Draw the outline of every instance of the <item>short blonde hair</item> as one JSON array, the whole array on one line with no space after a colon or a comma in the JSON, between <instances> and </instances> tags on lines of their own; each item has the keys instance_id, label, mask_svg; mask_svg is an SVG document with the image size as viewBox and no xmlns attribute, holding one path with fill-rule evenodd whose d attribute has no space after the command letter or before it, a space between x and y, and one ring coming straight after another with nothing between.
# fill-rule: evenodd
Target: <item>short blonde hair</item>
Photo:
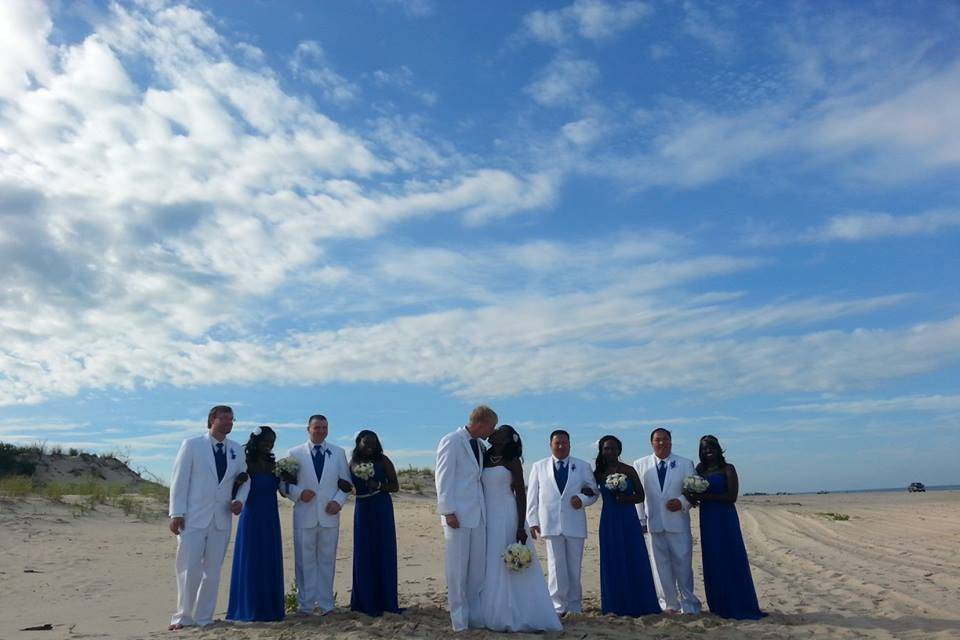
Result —
<instances>
[{"instance_id":1,"label":"short blonde hair","mask_svg":"<svg viewBox=\"0 0 960 640\"><path fill-rule=\"evenodd\" d=\"M498 422L498 416L488 405L479 405L471 411L469 418L469 423L474 424L482 422L491 424L495 427Z\"/></svg>"}]
</instances>

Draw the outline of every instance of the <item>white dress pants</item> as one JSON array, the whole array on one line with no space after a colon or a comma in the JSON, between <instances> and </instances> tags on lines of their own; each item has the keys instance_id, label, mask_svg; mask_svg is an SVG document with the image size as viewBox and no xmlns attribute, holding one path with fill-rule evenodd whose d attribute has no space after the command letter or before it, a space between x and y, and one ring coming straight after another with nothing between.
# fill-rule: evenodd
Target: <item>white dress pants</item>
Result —
<instances>
[{"instance_id":1,"label":"white dress pants","mask_svg":"<svg viewBox=\"0 0 960 640\"><path fill-rule=\"evenodd\" d=\"M658 594L661 606L664 610L668 609L679 610L685 613L700 613L702 604L694 594L694 586L692 564L692 536L690 532L671 532L661 531L650 534L651 546L656 567Z\"/></svg>"},{"instance_id":2,"label":"white dress pants","mask_svg":"<svg viewBox=\"0 0 960 640\"><path fill-rule=\"evenodd\" d=\"M453 630L458 631L465 630L472 625L477 626L480 622L480 593L484 578L486 533L485 524L482 520L477 527L454 529L444 524L443 529L445 544L445 571L448 594L448 602Z\"/></svg>"},{"instance_id":3,"label":"white dress pants","mask_svg":"<svg viewBox=\"0 0 960 640\"><path fill-rule=\"evenodd\" d=\"M581 613L581 601L582 597L581 580L581 569L585 538L561 536L543 536L547 548L548 569L548 586L555 610L559 614L568 613Z\"/></svg>"},{"instance_id":4,"label":"white dress pants","mask_svg":"<svg viewBox=\"0 0 960 640\"><path fill-rule=\"evenodd\" d=\"M295 571L300 611L309 613L318 608L325 613L335 609L334 582L336 553L339 536L339 526L324 527L316 526L309 528L295 528L294 533L295 561Z\"/></svg>"},{"instance_id":5,"label":"white dress pants","mask_svg":"<svg viewBox=\"0 0 960 640\"><path fill-rule=\"evenodd\" d=\"M171 624L194 625L206 625L212 623L218 594L222 566L231 532L230 528L217 529L213 519L205 529L185 529L179 533L175 563L178 590L177 609L171 620Z\"/></svg>"}]
</instances>

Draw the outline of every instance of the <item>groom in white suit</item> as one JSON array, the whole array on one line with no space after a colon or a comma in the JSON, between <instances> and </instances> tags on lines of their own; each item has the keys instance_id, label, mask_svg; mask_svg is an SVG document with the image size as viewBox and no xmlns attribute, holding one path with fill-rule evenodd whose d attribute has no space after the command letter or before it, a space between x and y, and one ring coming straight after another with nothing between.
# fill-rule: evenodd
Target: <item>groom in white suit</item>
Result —
<instances>
[{"instance_id":1,"label":"groom in white suit","mask_svg":"<svg viewBox=\"0 0 960 640\"><path fill-rule=\"evenodd\" d=\"M657 577L658 594L661 606L667 613L700 613L701 603L693 593L692 540L689 511L692 505L682 494L684 477L696 474L693 461L672 454L672 437L670 431L658 427L650 435L653 454L639 459L633 463L639 475L645 495L645 501L636 505L639 517L645 529L649 533Z\"/></svg>"},{"instance_id":2,"label":"groom in white suit","mask_svg":"<svg viewBox=\"0 0 960 640\"><path fill-rule=\"evenodd\" d=\"M570 456L570 436L565 430L555 430L550 437L551 456L535 462L531 470L527 492L527 519L533 539L542 536L546 544L548 561L549 589L556 612L560 615L581 612L581 565L587 529L585 507L595 503L599 496L599 491L589 464L585 461Z\"/></svg>"},{"instance_id":3,"label":"groom in white suit","mask_svg":"<svg viewBox=\"0 0 960 640\"><path fill-rule=\"evenodd\" d=\"M235 418L229 406L219 405L210 409L206 434L183 440L173 465L169 501L170 529L178 538L175 566L177 575L177 609L168 628L175 630L192 625L205 626L213 622L222 564L225 556L232 526L232 515L239 514L249 491L249 483L243 483L234 499L232 493L236 476L247 469L242 446L228 439Z\"/></svg>"},{"instance_id":4,"label":"groom in white suit","mask_svg":"<svg viewBox=\"0 0 960 640\"><path fill-rule=\"evenodd\" d=\"M464 631L471 625L471 606L479 607L480 590L484 576L485 550L485 530L484 501L481 482L484 447L478 440L488 438L495 430L498 420L497 414L489 407L480 404L471 412L467 425L445 436L440 440L437 451L435 478L439 513L441 517L445 543L445 570L448 592L448 601L453 631Z\"/></svg>"},{"instance_id":5,"label":"groom in white suit","mask_svg":"<svg viewBox=\"0 0 960 640\"><path fill-rule=\"evenodd\" d=\"M351 488L348 464L344 449L326 441L329 429L326 417L314 414L307 422L308 441L289 450L287 456L295 458L298 464L297 482L283 485L283 493L294 503L293 514L295 562L295 573L299 600L298 607L299 613L327 615L335 609L333 588L341 509Z\"/></svg>"}]
</instances>

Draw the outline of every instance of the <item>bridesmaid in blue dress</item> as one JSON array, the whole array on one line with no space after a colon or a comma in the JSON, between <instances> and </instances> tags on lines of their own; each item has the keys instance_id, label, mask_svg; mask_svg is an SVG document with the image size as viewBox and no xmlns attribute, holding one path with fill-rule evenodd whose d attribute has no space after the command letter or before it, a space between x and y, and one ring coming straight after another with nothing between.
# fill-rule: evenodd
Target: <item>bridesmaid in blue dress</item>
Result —
<instances>
[{"instance_id":1,"label":"bridesmaid in blue dress","mask_svg":"<svg viewBox=\"0 0 960 640\"><path fill-rule=\"evenodd\" d=\"M633 617L661 613L648 553L636 506L645 500L644 492L635 468L620 461L622 445L619 439L610 434L600 439L594 474L603 499L599 528L601 603L602 613ZM612 490L606 486L607 477L615 473L626 475L626 487L621 490Z\"/></svg>"},{"instance_id":2,"label":"bridesmaid in blue dress","mask_svg":"<svg viewBox=\"0 0 960 640\"><path fill-rule=\"evenodd\" d=\"M268 426L260 426L252 433L245 447L247 467L247 473L238 478L234 490L245 481L251 482L249 496L240 515L234 550L227 619L238 621L275 621L283 619L285 603L281 533L277 501L279 478L274 475L274 456L272 451L276 438L275 432Z\"/></svg>"},{"instance_id":3,"label":"bridesmaid in blue dress","mask_svg":"<svg viewBox=\"0 0 960 640\"><path fill-rule=\"evenodd\" d=\"M376 432L364 429L357 434L350 464L351 476L356 492L354 519L353 583L351 598L351 609L372 616L379 616L386 612L399 613L396 533L393 506L390 494L399 490L399 484L394 465L385 454ZM374 477L367 479L356 476L357 464L373 463Z\"/></svg>"},{"instance_id":4,"label":"bridesmaid in blue dress","mask_svg":"<svg viewBox=\"0 0 960 640\"><path fill-rule=\"evenodd\" d=\"M736 619L759 619L767 614L760 611L735 504L738 496L739 486L737 473L733 465L726 462L718 439L710 434L700 438L697 472L709 482L709 486L704 493L685 492L685 496L694 504L700 503L700 529L704 585L709 610L720 617Z\"/></svg>"}]
</instances>

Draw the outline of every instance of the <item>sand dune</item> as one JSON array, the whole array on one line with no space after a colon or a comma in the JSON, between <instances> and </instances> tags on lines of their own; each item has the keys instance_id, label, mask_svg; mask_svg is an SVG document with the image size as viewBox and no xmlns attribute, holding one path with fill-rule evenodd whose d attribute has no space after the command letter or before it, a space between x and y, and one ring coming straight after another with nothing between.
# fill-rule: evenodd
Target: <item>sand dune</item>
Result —
<instances>
[{"instance_id":1,"label":"sand dune","mask_svg":"<svg viewBox=\"0 0 960 640\"><path fill-rule=\"evenodd\" d=\"M593 537L588 540L584 561L585 615L567 618L562 637L626 639L639 635L661 638L960 638L960 567L955 554L960 545L960 491L922 494L886 493L742 498L739 507L760 601L770 617L754 622L726 621L710 615L624 619L599 615L597 527L598 507L589 510ZM163 638L176 593L172 570L175 542L162 520L140 522L109 506L79 517L70 507L32 498L0 502L0 536L5 552L0 558L0 577L3 581L0 612L0 638ZM179 632L179 636L199 639L336 638L340 639L389 637L446 638L450 636L442 569L442 540L432 499L402 495L397 501L401 605L408 608L404 614L374 619L344 611L325 618L292 618L280 623L258 624L219 623L205 629ZM347 504L339 552L336 586L339 606L349 603L352 506ZM281 514L285 537L285 572L288 584L293 577L290 508L285 502ZM226 608L230 557L228 553L218 610ZM23 627L52 624L49 631L20 631ZM481 638L496 634L471 630L462 637ZM849 515L848 521L832 520L825 513Z\"/></svg>"}]
</instances>

